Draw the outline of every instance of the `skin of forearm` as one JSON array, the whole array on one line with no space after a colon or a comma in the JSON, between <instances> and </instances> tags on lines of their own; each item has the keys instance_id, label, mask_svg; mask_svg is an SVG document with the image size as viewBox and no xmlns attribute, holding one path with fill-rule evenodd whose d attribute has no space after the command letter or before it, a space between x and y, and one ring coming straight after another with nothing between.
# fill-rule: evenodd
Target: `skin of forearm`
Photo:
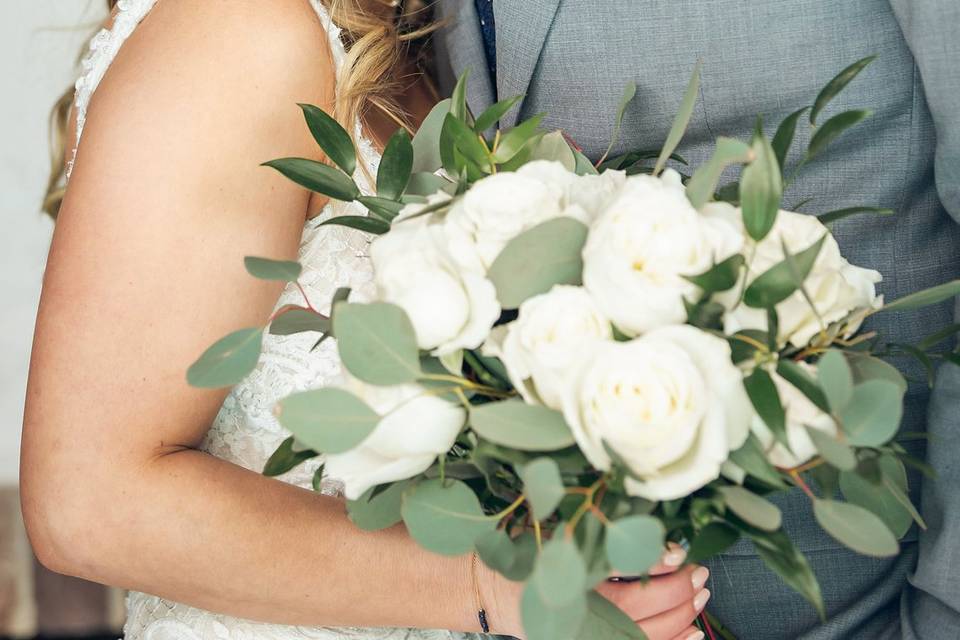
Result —
<instances>
[{"instance_id":1,"label":"skin of forearm","mask_svg":"<svg viewBox=\"0 0 960 640\"><path fill-rule=\"evenodd\" d=\"M402 524L379 532L364 532L348 520L343 501L275 480L190 448L157 456L133 472L88 494L99 503L82 525L74 529L66 571L90 580L146 592L204 609L253 620L305 626L410 627L478 631L470 556L444 557L424 551L409 536ZM490 601L498 596L493 573L479 566L478 578L483 596Z\"/></svg>"}]
</instances>

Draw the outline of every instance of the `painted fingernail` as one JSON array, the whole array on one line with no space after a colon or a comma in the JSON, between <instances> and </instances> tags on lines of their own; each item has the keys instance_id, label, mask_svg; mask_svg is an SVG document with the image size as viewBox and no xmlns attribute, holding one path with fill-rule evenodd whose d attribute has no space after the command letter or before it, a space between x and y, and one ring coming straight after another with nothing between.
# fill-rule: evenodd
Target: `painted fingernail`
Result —
<instances>
[{"instance_id":1,"label":"painted fingernail","mask_svg":"<svg viewBox=\"0 0 960 640\"><path fill-rule=\"evenodd\" d=\"M711 596L710 591L706 589L702 589L694 598L693 603L695 609L699 614L704 609Z\"/></svg>"},{"instance_id":2,"label":"painted fingernail","mask_svg":"<svg viewBox=\"0 0 960 640\"><path fill-rule=\"evenodd\" d=\"M686 551L681 547L677 546L672 548L663 557L662 561L664 565L672 567L677 567L684 563L686 556Z\"/></svg>"},{"instance_id":3,"label":"painted fingernail","mask_svg":"<svg viewBox=\"0 0 960 640\"><path fill-rule=\"evenodd\" d=\"M698 630L689 635L685 640L704 640L705 636L703 632Z\"/></svg>"},{"instance_id":4,"label":"painted fingernail","mask_svg":"<svg viewBox=\"0 0 960 640\"><path fill-rule=\"evenodd\" d=\"M691 578L694 590L702 589L706 583L710 573L708 567L699 567L691 574Z\"/></svg>"}]
</instances>

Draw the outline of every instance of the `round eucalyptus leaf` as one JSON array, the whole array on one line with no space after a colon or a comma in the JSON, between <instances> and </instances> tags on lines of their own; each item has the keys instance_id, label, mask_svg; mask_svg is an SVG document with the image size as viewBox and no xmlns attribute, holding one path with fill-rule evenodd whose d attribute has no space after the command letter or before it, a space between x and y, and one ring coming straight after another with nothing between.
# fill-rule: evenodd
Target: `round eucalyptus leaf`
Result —
<instances>
[{"instance_id":1,"label":"round eucalyptus leaf","mask_svg":"<svg viewBox=\"0 0 960 640\"><path fill-rule=\"evenodd\" d=\"M621 609L594 590L587 593L587 614L577 636L577 640L647 640L647 636L638 625Z\"/></svg>"},{"instance_id":2,"label":"round eucalyptus leaf","mask_svg":"<svg viewBox=\"0 0 960 640\"><path fill-rule=\"evenodd\" d=\"M280 424L296 436L297 440L319 452L330 453L341 453L354 448L370 435L380 421L380 416L363 401L348 391L333 387L329 387L290 394L278 403L276 412Z\"/></svg>"},{"instance_id":3,"label":"round eucalyptus leaf","mask_svg":"<svg viewBox=\"0 0 960 640\"><path fill-rule=\"evenodd\" d=\"M573 542L562 537L556 537L546 544L537 561L531 581L540 595L541 601L550 607L559 608L581 600L585 596L587 576L586 566L579 550Z\"/></svg>"},{"instance_id":4,"label":"round eucalyptus leaf","mask_svg":"<svg viewBox=\"0 0 960 640\"><path fill-rule=\"evenodd\" d=\"M509 571L517 561L517 551L513 542L504 530L496 529L481 534L475 541L476 550L482 561L490 568L502 574Z\"/></svg>"},{"instance_id":5,"label":"round eucalyptus leaf","mask_svg":"<svg viewBox=\"0 0 960 640\"><path fill-rule=\"evenodd\" d=\"M885 444L895 435L899 428L903 410L901 389L894 382L883 379L872 379L857 385L853 390L850 401L841 413L842 427L852 445L871 447Z\"/></svg>"},{"instance_id":6,"label":"round eucalyptus leaf","mask_svg":"<svg viewBox=\"0 0 960 640\"><path fill-rule=\"evenodd\" d=\"M849 362L853 375L855 383L859 384L871 379L883 379L894 383L898 388L901 395L907 391L907 382L897 368L881 359L865 354L858 353L851 356Z\"/></svg>"},{"instance_id":7,"label":"round eucalyptus leaf","mask_svg":"<svg viewBox=\"0 0 960 640\"><path fill-rule=\"evenodd\" d=\"M187 381L192 386L202 388L216 388L232 386L243 380L255 367L259 359L263 333L262 328L256 327L239 330L231 333L219 340L206 350L197 361L190 366L187 372Z\"/></svg>"},{"instance_id":8,"label":"round eucalyptus leaf","mask_svg":"<svg viewBox=\"0 0 960 640\"><path fill-rule=\"evenodd\" d=\"M829 349L817 364L817 374L820 385L827 398L832 411L838 413L846 407L852 397L854 385L852 372L842 353L835 349Z\"/></svg>"},{"instance_id":9,"label":"round eucalyptus leaf","mask_svg":"<svg viewBox=\"0 0 960 640\"><path fill-rule=\"evenodd\" d=\"M723 523L715 522L704 527L693 539L687 557L688 561L694 563L702 562L724 551L738 541L740 535L737 530Z\"/></svg>"},{"instance_id":10,"label":"round eucalyptus leaf","mask_svg":"<svg viewBox=\"0 0 960 640\"><path fill-rule=\"evenodd\" d=\"M392 484L378 493L371 489L357 500L347 500L347 510L350 520L361 529L369 531L375 531L385 529L398 523L402 520L401 511L402 494L410 484L404 480Z\"/></svg>"},{"instance_id":11,"label":"round eucalyptus leaf","mask_svg":"<svg viewBox=\"0 0 960 640\"><path fill-rule=\"evenodd\" d=\"M327 333L331 332L331 323L329 318L311 309L297 307L293 307L285 310L274 318L270 325L269 331L271 335L289 335L311 331L316 332Z\"/></svg>"},{"instance_id":12,"label":"round eucalyptus leaf","mask_svg":"<svg viewBox=\"0 0 960 640\"><path fill-rule=\"evenodd\" d=\"M886 486L873 484L863 477L852 471L845 471L840 474L839 484L844 497L848 502L864 508L880 518L897 539L902 538L909 529L913 521L911 514L897 499Z\"/></svg>"},{"instance_id":13,"label":"round eucalyptus leaf","mask_svg":"<svg viewBox=\"0 0 960 640\"><path fill-rule=\"evenodd\" d=\"M253 276L259 279L289 282L297 280L302 270L302 266L297 261L284 261L252 256L248 256L244 258L244 264L247 271Z\"/></svg>"},{"instance_id":14,"label":"round eucalyptus leaf","mask_svg":"<svg viewBox=\"0 0 960 640\"><path fill-rule=\"evenodd\" d=\"M473 408L470 412L470 425L477 434L493 443L523 451L551 451L565 448L574 444L575 440L561 413L540 405L531 405L515 399L498 402L492 402Z\"/></svg>"},{"instance_id":15,"label":"round eucalyptus leaf","mask_svg":"<svg viewBox=\"0 0 960 640\"><path fill-rule=\"evenodd\" d=\"M575 640L587 614L586 594L584 593L561 606L551 605L544 600L538 588L531 581L526 584L521 597L521 614L523 626L527 640Z\"/></svg>"},{"instance_id":16,"label":"round eucalyptus leaf","mask_svg":"<svg viewBox=\"0 0 960 640\"><path fill-rule=\"evenodd\" d=\"M517 308L527 298L549 291L556 284L580 284L583 266L581 253L587 237L587 227L582 223L570 217L558 217L542 223L518 235L507 244L491 265L488 276L496 287L498 299L503 307L509 309Z\"/></svg>"},{"instance_id":17,"label":"round eucalyptus leaf","mask_svg":"<svg viewBox=\"0 0 960 640\"><path fill-rule=\"evenodd\" d=\"M405 312L399 307L388 303L376 302L371 304L343 303L336 305L333 322L334 334L337 338L339 354L346 368L359 379L374 385L395 385L415 381L421 374L419 352L413 327Z\"/></svg>"},{"instance_id":18,"label":"round eucalyptus leaf","mask_svg":"<svg viewBox=\"0 0 960 640\"><path fill-rule=\"evenodd\" d=\"M658 562L663 552L665 531L663 524L655 517L643 515L635 515L613 521L606 528L605 548L607 557L611 566L626 575L642 575Z\"/></svg>"},{"instance_id":19,"label":"round eucalyptus leaf","mask_svg":"<svg viewBox=\"0 0 960 640\"><path fill-rule=\"evenodd\" d=\"M524 484L524 492L532 507L534 518L540 520L547 518L556 508L565 495L565 490L557 463L552 458L542 457L534 460L520 469L520 476Z\"/></svg>"},{"instance_id":20,"label":"round eucalyptus leaf","mask_svg":"<svg viewBox=\"0 0 960 640\"><path fill-rule=\"evenodd\" d=\"M438 554L452 556L464 554L474 548L475 540L481 535L496 528L496 521L485 515L475 494L466 484L458 480L445 483L437 478L419 483L404 493L401 512L405 524L412 537L425 549Z\"/></svg>"},{"instance_id":21,"label":"round eucalyptus leaf","mask_svg":"<svg viewBox=\"0 0 960 640\"><path fill-rule=\"evenodd\" d=\"M899 551L899 545L894 535L879 517L857 505L829 500L817 499L814 503L814 515L823 529L838 541L854 551L866 555L878 557L888 557L896 555Z\"/></svg>"},{"instance_id":22,"label":"round eucalyptus leaf","mask_svg":"<svg viewBox=\"0 0 960 640\"><path fill-rule=\"evenodd\" d=\"M820 455L830 464L838 469L848 471L856 467L857 461L855 453L851 447L845 443L840 441L834 436L819 429L809 427L805 427L807 433Z\"/></svg>"},{"instance_id":23,"label":"round eucalyptus leaf","mask_svg":"<svg viewBox=\"0 0 960 640\"><path fill-rule=\"evenodd\" d=\"M765 499L741 487L733 486L725 486L718 489L723 497L727 507L746 522L760 529L767 531L775 531L779 529L782 523L782 515L778 507Z\"/></svg>"}]
</instances>

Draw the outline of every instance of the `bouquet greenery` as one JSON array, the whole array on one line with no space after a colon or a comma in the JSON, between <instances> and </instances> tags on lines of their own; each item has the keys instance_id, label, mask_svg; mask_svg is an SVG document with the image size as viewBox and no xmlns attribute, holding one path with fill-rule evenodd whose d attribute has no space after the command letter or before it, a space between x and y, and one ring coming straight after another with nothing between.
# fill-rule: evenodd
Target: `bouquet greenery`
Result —
<instances>
[{"instance_id":1,"label":"bouquet greenery","mask_svg":"<svg viewBox=\"0 0 960 640\"><path fill-rule=\"evenodd\" d=\"M625 90L608 152L594 165L559 131L542 132L538 115L505 132L495 126L519 98L504 99L475 117L467 108L463 77L450 98L436 105L413 139L401 129L387 143L376 178L376 194L363 194L354 179L356 152L348 132L317 107L303 105L306 122L331 164L290 157L265 163L309 190L366 206L369 216L338 216L325 221L377 236L369 244L377 295L370 303L351 302L349 290L338 290L325 316L311 302L279 309L268 324L270 334L315 332L318 342L334 338L344 369L341 384L288 395L275 409L280 423L293 434L272 456L264 473L279 476L311 457L324 456L314 487L325 474L343 481L349 516L361 529L379 529L403 522L416 542L439 555L477 552L482 561L511 580L525 581L521 615L529 639L644 637L641 629L591 588L612 573L642 576L657 562L668 540L688 545L690 562L704 561L746 536L766 564L824 615L821 591L808 563L781 528L781 513L767 496L796 486L810 498L817 521L835 539L863 555L892 556L912 522L925 526L908 496L904 463L925 467L895 442L907 382L879 356L892 351L960 362L958 353L929 353L958 327L936 333L918 345L885 346L880 335L859 329L868 316L931 305L960 293L958 280L884 304L875 287L881 274L844 260L828 225L851 214L889 215L892 211L864 206L812 215L780 210L786 158L802 118L814 129L800 165L813 161L870 111L846 111L819 122L830 101L871 61L870 57L846 68L824 88L811 105L791 114L768 140L759 122L751 141L719 137L713 157L688 176L676 148L689 121L699 87L699 68L694 72L663 150L610 156L635 85ZM203 387L232 386L258 362L264 327L235 331L212 346L188 371L189 383ZM299 263L250 257L245 262L253 277L296 283ZM725 168L741 165L740 181L717 188Z\"/></svg>"}]
</instances>

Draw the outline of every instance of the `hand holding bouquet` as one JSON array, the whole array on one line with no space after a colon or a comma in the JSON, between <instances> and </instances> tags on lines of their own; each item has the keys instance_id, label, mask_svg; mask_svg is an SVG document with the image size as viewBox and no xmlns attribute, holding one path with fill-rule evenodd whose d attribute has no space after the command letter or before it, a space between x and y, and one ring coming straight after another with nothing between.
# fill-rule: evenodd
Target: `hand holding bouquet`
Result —
<instances>
[{"instance_id":1,"label":"hand holding bouquet","mask_svg":"<svg viewBox=\"0 0 960 640\"><path fill-rule=\"evenodd\" d=\"M746 536L765 563L824 614L820 588L806 560L781 529L781 513L767 496L796 486L808 495L819 525L840 542L863 555L891 556L913 521L924 524L907 496L904 462L916 464L896 442L906 384L898 371L878 357L890 349L860 325L871 315L937 303L960 292L957 280L886 304L875 290L882 274L846 261L827 225L846 215L893 213L868 207L811 215L781 210L785 160L802 117L815 128L802 163L811 162L868 111L845 112L817 124L826 105L870 60L850 66L826 86L812 106L796 111L767 139L759 126L749 142L720 137L713 157L687 177L666 165L686 163L673 153L689 120L700 79L695 72L665 146L660 152L633 152L592 164L558 132L543 133L538 116L506 131L489 132L517 99L504 100L474 118L465 104L463 78L451 98L436 105L413 140L402 129L389 140L377 177L377 195L363 195L353 180L355 153L348 134L318 108L303 107L312 132L336 167L299 158L267 163L312 191L366 205L370 217L341 216L326 221L378 235L369 246L378 299L368 303L351 302L345 289L336 294L327 317L310 304L282 309L270 322L271 333L317 332L318 339L334 338L345 369L341 385L292 394L277 405L277 417L292 435L272 457L265 472L278 476L311 457L324 455L323 473L342 481L351 519L362 529L380 529L402 521L419 544L438 554L476 553L490 568L525 584L521 610L526 634L532 640L644 636L628 617L591 589L614 572L642 576L657 562L667 541L688 544L690 561L702 562ZM237 331L211 347L187 374L198 387L236 384L256 364L263 327ZM248 257L247 268L257 277L295 281L299 264ZM734 164L743 166L739 182L718 188L723 171ZM928 361L927 349L948 335L902 349ZM628 86L616 122L633 96Z\"/></svg>"}]
</instances>

